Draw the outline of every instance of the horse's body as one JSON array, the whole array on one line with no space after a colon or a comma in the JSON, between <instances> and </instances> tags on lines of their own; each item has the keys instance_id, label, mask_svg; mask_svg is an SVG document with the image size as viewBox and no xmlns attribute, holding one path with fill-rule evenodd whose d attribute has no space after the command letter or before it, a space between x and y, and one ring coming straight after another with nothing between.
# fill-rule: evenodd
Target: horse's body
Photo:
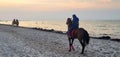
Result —
<instances>
[{"instance_id":1,"label":"horse's body","mask_svg":"<svg viewBox=\"0 0 120 57\"><path fill-rule=\"evenodd\" d=\"M75 29L75 33L74 31L72 38L67 32L69 43L69 51L71 51L71 49L75 50L73 46L74 39L78 39L80 42L82 46L82 52L81 52L83 55L85 47L88 43L89 45L89 40L90 40L88 32L84 29L83 28L82 28ZM67 21L68 29L69 30L72 25L72 21L69 17Z\"/></svg>"}]
</instances>

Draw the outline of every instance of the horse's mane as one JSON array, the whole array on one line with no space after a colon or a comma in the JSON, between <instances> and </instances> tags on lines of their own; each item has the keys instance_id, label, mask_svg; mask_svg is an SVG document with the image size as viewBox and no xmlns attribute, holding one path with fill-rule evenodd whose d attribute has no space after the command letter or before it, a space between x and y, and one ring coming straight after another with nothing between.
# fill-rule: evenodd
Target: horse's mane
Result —
<instances>
[{"instance_id":1,"label":"horse's mane","mask_svg":"<svg viewBox=\"0 0 120 57\"><path fill-rule=\"evenodd\" d=\"M71 18L68 18L67 20L67 24L70 28L72 26L72 22Z\"/></svg>"}]
</instances>

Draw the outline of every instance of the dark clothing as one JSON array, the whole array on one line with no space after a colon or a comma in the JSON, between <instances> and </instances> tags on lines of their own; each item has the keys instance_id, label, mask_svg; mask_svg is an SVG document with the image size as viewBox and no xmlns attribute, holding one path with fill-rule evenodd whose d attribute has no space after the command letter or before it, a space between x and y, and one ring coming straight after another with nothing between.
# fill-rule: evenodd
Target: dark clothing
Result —
<instances>
[{"instance_id":1,"label":"dark clothing","mask_svg":"<svg viewBox=\"0 0 120 57\"><path fill-rule=\"evenodd\" d=\"M71 37L72 35L71 34L73 30L74 29L78 29L79 27L79 18L76 17L76 15L73 15L73 22L71 28L69 29L69 33Z\"/></svg>"},{"instance_id":2,"label":"dark clothing","mask_svg":"<svg viewBox=\"0 0 120 57\"><path fill-rule=\"evenodd\" d=\"M74 29L80 28L79 27L79 20L74 14L73 17L73 22L71 29L73 28Z\"/></svg>"}]
</instances>

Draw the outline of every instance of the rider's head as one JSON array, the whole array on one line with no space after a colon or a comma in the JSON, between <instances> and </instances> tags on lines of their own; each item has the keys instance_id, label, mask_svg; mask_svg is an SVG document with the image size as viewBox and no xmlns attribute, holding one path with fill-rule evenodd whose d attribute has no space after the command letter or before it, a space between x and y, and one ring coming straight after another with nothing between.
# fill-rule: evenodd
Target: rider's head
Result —
<instances>
[{"instance_id":1,"label":"rider's head","mask_svg":"<svg viewBox=\"0 0 120 57\"><path fill-rule=\"evenodd\" d=\"M74 13L72 16L73 18L77 18L77 17Z\"/></svg>"}]
</instances>

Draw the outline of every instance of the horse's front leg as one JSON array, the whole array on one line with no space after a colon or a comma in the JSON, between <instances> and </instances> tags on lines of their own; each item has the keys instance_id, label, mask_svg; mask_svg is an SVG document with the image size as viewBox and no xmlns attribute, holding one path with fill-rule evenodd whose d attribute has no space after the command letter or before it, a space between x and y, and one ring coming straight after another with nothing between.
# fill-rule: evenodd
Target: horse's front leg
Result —
<instances>
[{"instance_id":1,"label":"horse's front leg","mask_svg":"<svg viewBox=\"0 0 120 57\"><path fill-rule=\"evenodd\" d=\"M74 51L75 50L73 45L74 39L73 37L72 39L72 43L71 47L73 50Z\"/></svg>"},{"instance_id":2,"label":"horse's front leg","mask_svg":"<svg viewBox=\"0 0 120 57\"><path fill-rule=\"evenodd\" d=\"M74 39L75 38L69 38L69 51L70 53L71 49L75 50L73 45Z\"/></svg>"},{"instance_id":3,"label":"horse's front leg","mask_svg":"<svg viewBox=\"0 0 120 57\"><path fill-rule=\"evenodd\" d=\"M68 38L69 42L69 53L71 51L71 47L72 43L71 42L71 38Z\"/></svg>"}]
</instances>

